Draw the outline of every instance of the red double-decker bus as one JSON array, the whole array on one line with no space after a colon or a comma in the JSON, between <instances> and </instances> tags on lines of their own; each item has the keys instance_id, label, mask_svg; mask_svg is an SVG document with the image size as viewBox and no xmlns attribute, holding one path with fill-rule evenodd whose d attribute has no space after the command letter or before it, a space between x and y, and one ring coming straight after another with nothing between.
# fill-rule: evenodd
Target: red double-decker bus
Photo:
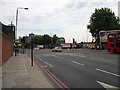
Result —
<instances>
[{"instance_id":1,"label":"red double-decker bus","mask_svg":"<svg viewBox=\"0 0 120 90\"><path fill-rule=\"evenodd\" d=\"M109 33L107 37L107 48L108 52L115 53L120 53L120 31L117 32Z\"/></svg>"}]
</instances>

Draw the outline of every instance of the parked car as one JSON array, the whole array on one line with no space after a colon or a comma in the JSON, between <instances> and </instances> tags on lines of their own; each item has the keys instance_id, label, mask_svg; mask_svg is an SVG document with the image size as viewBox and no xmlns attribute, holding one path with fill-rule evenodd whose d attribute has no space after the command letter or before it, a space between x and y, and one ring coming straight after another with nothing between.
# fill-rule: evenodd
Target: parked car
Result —
<instances>
[{"instance_id":1,"label":"parked car","mask_svg":"<svg viewBox=\"0 0 120 90\"><path fill-rule=\"evenodd\" d=\"M52 49L52 52L62 52L62 47L60 46L56 46L56 47Z\"/></svg>"}]
</instances>

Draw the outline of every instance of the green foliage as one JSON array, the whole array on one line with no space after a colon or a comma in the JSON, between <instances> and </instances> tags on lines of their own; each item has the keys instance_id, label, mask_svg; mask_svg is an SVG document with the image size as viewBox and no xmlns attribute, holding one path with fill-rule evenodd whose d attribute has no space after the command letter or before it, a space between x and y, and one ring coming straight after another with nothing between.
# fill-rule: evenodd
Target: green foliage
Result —
<instances>
[{"instance_id":1,"label":"green foliage","mask_svg":"<svg viewBox=\"0 0 120 90\"><path fill-rule=\"evenodd\" d=\"M87 25L87 28L91 30L90 31L93 37L97 37L98 36L98 32L101 30L113 30L120 29L120 25L119 22L120 24L120 19L119 18L115 16L114 12L112 12L112 10L108 8L103 8L99 9L95 9L95 12L91 15L89 25Z\"/></svg>"},{"instance_id":2,"label":"green foliage","mask_svg":"<svg viewBox=\"0 0 120 90\"><path fill-rule=\"evenodd\" d=\"M52 36L54 37L50 37L48 34L43 34L45 35L34 35L34 37L32 39L32 43L30 38L27 39L29 39L28 43L26 40L24 44L25 46L25 48L29 48L31 43L35 46L38 45L44 45L50 47L48 46L53 47L56 45L57 45L58 36L57 38L56 34L54 35ZM21 39L23 39L22 37ZM65 42L65 39L64 40Z\"/></svg>"},{"instance_id":3,"label":"green foliage","mask_svg":"<svg viewBox=\"0 0 120 90\"><path fill-rule=\"evenodd\" d=\"M30 48L30 43L25 43L24 46L26 48Z\"/></svg>"},{"instance_id":4,"label":"green foliage","mask_svg":"<svg viewBox=\"0 0 120 90\"><path fill-rule=\"evenodd\" d=\"M40 35L35 35L33 39L33 42L31 43L38 45L36 44L40 44Z\"/></svg>"},{"instance_id":5,"label":"green foliage","mask_svg":"<svg viewBox=\"0 0 120 90\"><path fill-rule=\"evenodd\" d=\"M62 37L61 37L57 39L57 43L65 43L65 39Z\"/></svg>"},{"instance_id":6,"label":"green foliage","mask_svg":"<svg viewBox=\"0 0 120 90\"><path fill-rule=\"evenodd\" d=\"M46 44L44 45L49 44L51 43L51 37L49 35L45 34L42 38L43 38L43 44Z\"/></svg>"},{"instance_id":7,"label":"green foliage","mask_svg":"<svg viewBox=\"0 0 120 90\"><path fill-rule=\"evenodd\" d=\"M44 45L52 43L51 42L51 37L48 35L46 34L42 36L40 35L35 35L33 39L33 44L36 45Z\"/></svg>"},{"instance_id":8,"label":"green foliage","mask_svg":"<svg viewBox=\"0 0 120 90\"><path fill-rule=\"evenodd\" d=\"M55 35L57 34L53 35L52 40L53 44L56 44L57 42L58 37Z\"/></svg>"}]
</instances>

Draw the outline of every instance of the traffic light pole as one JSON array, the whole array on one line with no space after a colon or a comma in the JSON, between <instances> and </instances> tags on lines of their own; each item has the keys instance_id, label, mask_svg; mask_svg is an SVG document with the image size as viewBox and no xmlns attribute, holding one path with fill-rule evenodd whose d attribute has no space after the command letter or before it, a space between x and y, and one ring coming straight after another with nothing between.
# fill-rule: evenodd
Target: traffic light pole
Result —
<instances>
[{"instance_id":1,"label":"traffic light pole","mask_svg":"<svg viewBox=\"0 0 120 90\"><path fill-rule=\"evenodd\" d=\"M74 54L74 43L72 48L73 52Z\"/></svg>"}]
</instances>

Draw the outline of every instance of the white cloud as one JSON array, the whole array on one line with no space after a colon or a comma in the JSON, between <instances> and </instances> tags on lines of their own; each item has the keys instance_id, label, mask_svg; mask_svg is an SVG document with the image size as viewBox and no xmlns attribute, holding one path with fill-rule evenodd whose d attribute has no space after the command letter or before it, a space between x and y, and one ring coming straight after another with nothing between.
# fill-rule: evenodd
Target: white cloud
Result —
<instances>
[{"instance_id":1,"label":"white cloud","mask_svg":"<svg viewBox=\"0 0 120 90\"><path fill-rule=\"evenodd\" d=\"M89 21L91 14L94 12L95 8L107 7L113 9L111 10L115 12L116 16L118 12L117 2L120 0L90 0L67 0L2 0L2 4L1 2L0 5L2 5L2 9L0 9L2 13L2 17L1 21L5 24L9 24L11 20L12 21L15 23L15 19L16 11L17 7L28 7L29 9L28 11L24 10L19 10L18 30L18 35L27 35L32 32L36 34L45 34L43 33L50 34L48 33L56 34L59 36L64 36L67 42L72 42L72 38L75 38L77 41L78 42L86 40L86 32L87 28L86 27ZM89 32L89 41L91 40L91 36Z\"/></svg>"}]
</instances>

